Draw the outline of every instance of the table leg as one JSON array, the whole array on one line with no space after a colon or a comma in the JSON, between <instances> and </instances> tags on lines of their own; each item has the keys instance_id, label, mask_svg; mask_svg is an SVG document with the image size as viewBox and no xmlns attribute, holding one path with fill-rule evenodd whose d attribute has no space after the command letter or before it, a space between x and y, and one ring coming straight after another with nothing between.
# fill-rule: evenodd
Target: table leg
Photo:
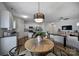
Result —
<instances>
[{"instance_id":1,"label":"table leg","mask_svg":"<svg viewBox=\"0 0 79 59\"><path fill-rule=\"evenodd\" d=\"M66 47L66 36L64 36L64 47Z\"/></svg>"}]
</instances>

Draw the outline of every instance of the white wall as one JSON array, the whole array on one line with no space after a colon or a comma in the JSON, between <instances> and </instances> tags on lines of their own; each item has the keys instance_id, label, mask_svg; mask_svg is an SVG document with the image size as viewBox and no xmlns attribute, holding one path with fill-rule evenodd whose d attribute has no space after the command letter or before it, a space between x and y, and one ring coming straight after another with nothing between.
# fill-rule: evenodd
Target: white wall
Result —
<instances>
[{"instance_id":1,"label":"white wall","mask_svg":"<svg viewBox=\"0 0 79 59\"><path fill-rule=\"evenodd\" d=\"M79 20L77 19L68 19L70 20L66 20L60 21L55 23L56 27L62 29L62 26L65 25L72 25L72 30L70 31L78 30L78 28L76 24L78 21L79 23Z\"/></svg>"},{"instance_id":2,"label":"white wall","mask_svg":"<svg viewBox=\"0 0 79 59\"><path fill-rule=\"evenodd\" d=\"M0 3L0 11L5 10L7 10L3 3L1 1Z\"/></svg>"},{"instance_id":3,"label":"white wall","mask_svg":"<svg viewBox=\"0 0 79 59\"><path fill-rule=\"evenodd\" d=\"M16 20L16 30L18 33L18 38L20 38L24 37L24 20L20 18L15 17L14 19Z\"/></svg>"}]
</instances>

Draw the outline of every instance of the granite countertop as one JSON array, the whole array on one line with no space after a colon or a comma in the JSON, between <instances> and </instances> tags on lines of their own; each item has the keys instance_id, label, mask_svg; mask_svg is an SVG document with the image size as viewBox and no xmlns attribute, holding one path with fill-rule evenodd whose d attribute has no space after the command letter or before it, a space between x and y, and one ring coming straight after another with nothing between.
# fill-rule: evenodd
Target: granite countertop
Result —
<instances>
[{"instance_id":1,"label":"granite countertop","mask_svg":"<svg viewBox=\"0 0 79 59\"><path fill-rule=\"evenodd\" d=\"M15 34L13 35L9 35L0 37L1 38L9 37L16 36L18 35Z\"/></svg>"},{"instance_id":2,"label":"granite countertop","mask_svg":"<svg viewBox=\"0 0 79 59\"><path fill-rule=\"evenodd\" d=\"M50 35L54 35L61 36L66 36L68 35L62 34L58 34L50 33ZM74 35L70 34L69 36L79 37L77 36L79 35Z\"/></svg>"}]
</instances>

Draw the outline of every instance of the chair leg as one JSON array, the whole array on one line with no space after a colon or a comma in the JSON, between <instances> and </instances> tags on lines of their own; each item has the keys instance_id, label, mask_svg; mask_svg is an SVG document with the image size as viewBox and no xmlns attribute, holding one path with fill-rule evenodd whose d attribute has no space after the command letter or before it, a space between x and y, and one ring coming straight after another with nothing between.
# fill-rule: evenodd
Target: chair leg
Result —
<instances>
[{"instance_id":1,"label":"chair leg","mask_svg":"<svg viewBox=\"0 0 79 59\"><path fill-rule=\"evenodd\" d=\"M54 47L52 53L54 53L57 57L57 54L55 52L55 48Z\"/></svg>"},{"instance_id":2,"label":"chair leg","mask_svg":"<svg viewBox=\"0 0 79 59\"><path fill-rule=\"evenodd\" d=\"M31 51L31 55L34 56L34 55Z\"/></svg>"},{"instance_id":3,"label":"chair leg","mask_svg":"<svg viewBox=\"0 0 79 59\"><path fill-rule=\"evenodd\" d=\"M52 50L52 53L54 53L54 47Z\"/></svg>"},{"instance_id":4,"label":"chair leg","mask_svg":"<svg viewBox=\"0 0 79 59\"><path fill-rule=\"evenodd\" d=\"M20 47L17 47L17 55L19 55L20 49Z\"/></svg>"},{"instance_id":5,"label":"chair leg","mask_svg":"<svg viewBox=\"0 0 79 59\"><path fill-rule=\"evenodd\" d=\"M61 49L60 52L60 53L62 57Z\"/></svg>"}]
</instances>

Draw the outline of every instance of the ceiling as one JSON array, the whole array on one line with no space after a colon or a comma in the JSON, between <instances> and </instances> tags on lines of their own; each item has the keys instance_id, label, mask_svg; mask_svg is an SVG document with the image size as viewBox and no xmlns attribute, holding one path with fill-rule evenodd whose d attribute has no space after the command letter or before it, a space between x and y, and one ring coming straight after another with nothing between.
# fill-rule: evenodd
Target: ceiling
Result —
<instances>
[{"instance_id":1,"label":"ceiling","mask_svg":"<svg viewBox=\"0 0 79 59\"><path fill-rule=\"evenodd\" d=\"M79 3L77 2L40 2L40 7L41 13L42 11L45 15L45 20L46 22L50 22L59 21L59 20L61 17L73 19L79 19ZM4 2L4 4L7 8L8 10L14 13L16 14L14 15L18 15L23 14L29 16L27 19L24 20L29 21L33 21L33 16L35 12L36 14L38 7L38 3L36 2ZM14 10L11 9L12 7L13 9Z\"/></svg>"}]
</instances>

